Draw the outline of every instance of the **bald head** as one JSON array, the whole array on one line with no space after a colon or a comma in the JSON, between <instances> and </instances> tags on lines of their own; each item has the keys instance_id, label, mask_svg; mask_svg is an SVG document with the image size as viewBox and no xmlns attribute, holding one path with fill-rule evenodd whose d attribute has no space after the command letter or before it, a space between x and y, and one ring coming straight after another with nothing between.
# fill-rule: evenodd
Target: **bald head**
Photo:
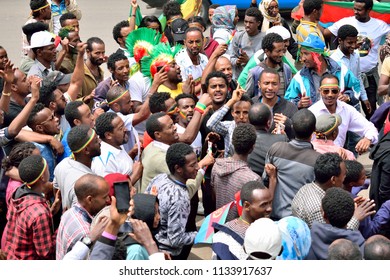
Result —
<instances>
[{"instance_id":1,"label":"bald head","mask_svg":"<svg viewBox=\"0 0 390 280\"><path fill-rule=\"evenodd\" d=\"M358 245L346 239L338 239L334 241L333 241L329 247L328 250L328 260L362 260L362 253L361 253Z\"/></svg>"},{"instance_id":2,"label":"bald head","mask_svg":"<svg viewBox=\"0 0 390 280\"><path fill-rule=\"evenodd\" d=\"M92 174L85 174L77 180L74 186L74 190L77 198L79 202L85 199L86 197L91 196L96 196L99 191L101 183L107 184L104 178L100 176Z\"/></svg>"},{"instance_id":3,"label":"bald head","mask_svg":"<svg viewBox=\"0 0 390 280\"><path fill-rule=\"evenodd\" d=\"M390 260L390 240L384 236L377 234L379 235L374 235L367 239L365 243L364 252L364 259L367 260Z\"/></svg>"},{"instance_id":4,"label":"bald head","mask_svg":"<svg viewBox=\"0 0 390 280\"><path fill-rule=\"evenodd\" d=\"M233 71L232 69L232 65L230 61L227 57L223 56L220 56L217 60L215 66L215 71L221 72L225 74L227 76L229 84L232 80Z\"/></svg>"},{"instance_id":5,"label":"bald head","mask_svg":"<svg viewBox=\"0 0 390 280\"><path fill-rule=\"evenodd\" d=\"M272 122L272 115L271 111L268 106L262 103L257 103L253 105L252 105L249 111L249 119L250 123L256 127L256 129L263 129L267 131L268 131L271 126Z\"/></svg>"}]
</instances>

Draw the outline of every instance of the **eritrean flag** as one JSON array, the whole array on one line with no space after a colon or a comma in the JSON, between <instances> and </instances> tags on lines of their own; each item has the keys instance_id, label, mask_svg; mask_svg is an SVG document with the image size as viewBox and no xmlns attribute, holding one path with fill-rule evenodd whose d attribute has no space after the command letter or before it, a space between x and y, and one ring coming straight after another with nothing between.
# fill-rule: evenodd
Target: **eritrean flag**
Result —
<instances>
[{"instance_id":1,"label":"eritrean flag","mask_svg":"<svg viewBox=\"0 0 390 280\"><path fill-rule=\"evenodd\" d=\"M213 239L214 232L214 228L212 226L213 223L224 224L229 211L235 204L235 201L232 201L208 215L203 222L195 238L194 243L195 244L202 243L206 243L211 244Z\"/></svg>"},{"instance_id":2,"label":"eritrean flag","mask_svg":"<svg viewBox=\"0 0 390 280\"><path fill-rule=\"evenodd\" d=\"M326 1L325 1L323 5L323 10L322 15L320 19L322 26L327 27L331 26L335 22L343 18L347 17L354 16L354 10L353 12L354 3L352 2L327 1ZM390 24L390 3L384 3L374 2L373 8L370 14L371 17L383 20L388 24Z\"/></svg>"}]
</instances>

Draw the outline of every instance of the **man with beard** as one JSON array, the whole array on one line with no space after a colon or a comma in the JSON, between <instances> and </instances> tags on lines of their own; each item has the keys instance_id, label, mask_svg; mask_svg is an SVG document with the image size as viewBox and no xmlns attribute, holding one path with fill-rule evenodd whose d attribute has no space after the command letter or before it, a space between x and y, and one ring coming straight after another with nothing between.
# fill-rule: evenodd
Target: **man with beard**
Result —
<instances>
[{"instance_id":1,"label":"man with beard","mask_svg":"<svg viewBox=\"0 0 390 280\"><path fill-rule=\"evenodd\" d=\"M108 78L99 83L99 84L96 88L95 92L94 101L95 101L94 108L100 107L102 102L106 99L107 93L111 87L114 83L119 85L128 90L130 85L129 80L130 69L129 62L126 56L121 53L117 52L110 55L107 62L107 66L109 70L112 75Z\"/></svg>"},{"instance_id":2,"label":"man with beard","mask_svg":"<svg viewBox=\"0 0 390 280\"><path fill-rule=\"evenodd\" d=\"M213 259L227 260L236 259L240 259L240 256L246 256L245 252L242 247L246 231L250 224L261 218L269 218L272 210L272 199L270 191L261 181L249 181L242 186L240 193L240 198L242 206L242 215L238 218L231 221L223 225L215 224L214 227L219 230L213 237L212 249L213 251ZM231 235L237 235L241 238L241 242ZM276 171L273 167L272 176L276 176Z\"/></svg>"},{"instance_id":3,"label":"man with beard","mask_svg":"<svg viewBox=\"0 0 390 280\"><path fill-rule=\"evenodd\" d=\"M96 120L96 131L101 140L101 154L93 159L91 168L94 173L103 177L111 173L129 174L132 184L134 184L142 177L142 166L140 162L134 163L133 160L123 148L123 144L127 143L129 139L125 125L122 119L115 112L107 112L100 115Z\"/></svg>"},{"instance_id":4,"label":"man with beard","mask_svg":"<svg viewBox=\"0 0 390 280\"><path fill-rule=\"evenodd\" d=\"M236 126L240 123L248 123L249 121L248 116L250 107L253 103L249 97L242 95L246 92L242 89L238 87L233 93L233 95L231 99L217 111L213 114L207 122L206 126L211 130L219 134L224 140L225 148L224 157L233 156L234 149L232 143L232 138L233 132ZM233 121L222 121L223 117L230 111L228 110L232 109L232 115L234 119ZM226 83L222 86L226 87Z\"/></svg>"},{"instance_id":5,"label":"man with beard","mask_svg":"<svg viewBox=\"0 0 390 280\"><path fill-rule=\"evenodd\" d=\"M175 99L176 103L179 110L179 121L175 125L177 129L177 134L183 134L185 131L189 123L193 118L196 101L194 96L189 94L184 93L179 95ZM194 141L192 142L191 146L199 159L201 155L202 143L201 135L199 131Z\"/></svg>"},{"instance_id":6,"label":"man with beard","mask_svg":"<svg viewBox=\"0 0 390 280\"><path fill-rule=\"evenodd\" d=\"M170 93L171 97L174 99L179 95L182 93L193 94L194 89L192 87L192 79L187 79L183 84L182 81L183 81L181 73L180 67L174 60L168 64L165 69L165 70L167 74L167 79L159 86L157 91L160 92L166 92Z\"/></svg>"},{"instance_id":7,"label":"man with beard","mask_svg":"<svg viewBox=\"0 0 390 280\"><path fill-rule=\"evenodd\" d=\"M202 31L195 27L191 27L186 30L186 36L184 42L186 47L182 50L175 56L175 60L180 68L183 81L185 81L188 79L192 79L195 84L195 94L198 95L201 91L201 80L202 74L208 62L208 58L204 54L200 53L202 49L203 45L203 39L204 39Z\"/></svg>"},{"instance_id":8,"label":"man with beard","mask_svg":"<svg viewBox=\"0 0 390 280\"><path fill-rule=\"evenodd\" d=\"M273 121L271 124L270 129L271 133L275 128L283 130L284 129L289 139L294 139L294 134L291 125L292 124L291 119L294 114L298 111L298 109L295 104L286 101L282 96L278 96L278 92L280 88L280 77L279 73L275 70L271 68L265 68L261 73L259 77L258 86L260 95L256 95L252 99L254 103L264 103L270 107L273 115ZM274 131L279 133L279 130Z\"/></svg>"},{"instance_id":9,"label":"man with beard","mask_svg":"<svg viewBox=\"0 0 390 280\"><path fill-rule=\"evenodd\" d=\"M87 58L84 64L84 79L82 87L82 91L77 96L77 98L84 98L92 93L92 91L96 88L99 83L103 81L104 75L104 71L100 66L105 60L105 44L100 38L96 37L92 37L87 40L87 50L86 48ZM93 106L93 102L89 102L88 104L91 109Z\"/></svg>"},{"instance_id":10,"label":"man with beard","mask_svg":"<svg viewBox=\"0 0 390 280\"><path fill-rule=\"evenodd\" d=\"M340 115L342 122L338 128L339 132L337 138L333 141L338 146L343 147L345 143L347 131L350 131L355 133L362 137L360 141L356 144L355 149L359 154L366 152L370 146L378 141L378 132L374 125L363 117L364 116L353 107L341 101L337 98L340 93L339 82L336 76L329 74L327 74L322 77L320 82L321 84L319 91L322 98L308 109L318 116L324 114L332 114L336 113Z\"/></svg>"},{"instance_id":11,"label":"man with beard","mask_svg":"<svg viewBox=\"0 0 390 280\"><path fill-rule=\"evenodd\" d=\"M60 133L60 129L59 120L56 116L54 112L41 103L37 103L33 109L26 124L34 131L40 134L53 136ZM47 162L50 175L50 181L53 181L54 175L54 169L57 163L55 154L52 148L49 144L43 144L34 142L34 143L40 151L40 154L45 158Z\"/></svg>"},{"instance_id":12,"label":"man with beard","mask_svg":"<svg viewBox=\"0 0 390 280\"><path fill-rule=\"evenodd\" d=\"M292 78L292 73L291 68L287 64L282 62L282 58L284 54L285 46L284 40L279 34L275 33L268 33L263 39L262 44L262 48L266 57L259 65L255 67L250 70L248 76L246 86L247 95L251 97L256 97L261 95L261 89L259 86L259 77L264 69L268 68L275 69L279 75L279 87L277 92L277 96L283 97L287 89Z\"/></svg>"},{"instance_id":13,"label":"man with beard","mask_svg":"<svg viewBox=\"0 0 390 280\"><path fill-rule=\"evenodd\" d=\"M100 156L100 140L95 131L95 130L88 125L83 124L72 128L69 133L67 138L68 144L74 156L66 158L57 165L54 172L53 188L61 191L62 203L63 212L68 209L78 202L74 190L74 186L76 181L85 174L93 173L91 167L92 159L96 156Z\"/></svg>"}]
</instances>

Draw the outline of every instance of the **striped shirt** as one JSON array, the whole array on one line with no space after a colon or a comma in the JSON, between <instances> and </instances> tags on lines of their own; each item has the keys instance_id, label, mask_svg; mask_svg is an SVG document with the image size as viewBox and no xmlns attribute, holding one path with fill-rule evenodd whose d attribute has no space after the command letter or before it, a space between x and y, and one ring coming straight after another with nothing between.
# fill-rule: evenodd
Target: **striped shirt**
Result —
<instances>
[{"instance_id":1,"label":"striped shirt","mask_svg":"<svg viewBox=\"0 0 390 280\"><path fill-rule=\"evenodd\" d=\"M325 41L325 40L322 33L318 27L317 23L314 23L309 21L301 20L300 24L299 25L296 30L297 42L299 44L300 44L305 41L309 34L314 33L318 35L318 38L319 36L324 43Z\"/></svg>"},{"instance_id":2,"label":"striped shirt","mask_svg":"<svg viewBox=\"0 0 390 280\"><path fill-rule=\"evenodd\" d=\"M92 221L92 217L80 204L76 203L75 205L63 214L59 227L57 236L56 245L56 260L62 260L66 253L70 251L77 242L90 233L90 226Z\"/></svg>"}]
</instances>

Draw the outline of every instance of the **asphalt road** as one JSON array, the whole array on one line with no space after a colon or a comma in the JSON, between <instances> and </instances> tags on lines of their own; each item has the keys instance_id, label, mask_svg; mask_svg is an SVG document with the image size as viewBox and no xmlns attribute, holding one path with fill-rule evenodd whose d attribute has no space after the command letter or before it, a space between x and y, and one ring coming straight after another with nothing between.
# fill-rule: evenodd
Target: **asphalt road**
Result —
<instances>
[{"instance_id":1,"label":"asphalt road","mask_svg":"<svg viewBox=\"0 0 390 280\"><path fill-rule=\"evenodd\" d=\"M115 24L128 18L130 6L130 0L112 0L108 1L102 0L77 0L82 13L82 18L80 22L80 38L84 41L91 37L95 36L99 37L105 42L107 55L113 53L118 47L112 36L112 30ZM7 50L9 58L14 62L15 66L19 65L21 56L22 34L21 28L27 20L30 12L29 1L23 0L1 0L2 8L2 12L0 18L0 46L2 46ZM157 17L162 13L162 9L146 8L145 2L139 1L140 8L144 15L156 15Z\"/></svg>"}]
</instances>

